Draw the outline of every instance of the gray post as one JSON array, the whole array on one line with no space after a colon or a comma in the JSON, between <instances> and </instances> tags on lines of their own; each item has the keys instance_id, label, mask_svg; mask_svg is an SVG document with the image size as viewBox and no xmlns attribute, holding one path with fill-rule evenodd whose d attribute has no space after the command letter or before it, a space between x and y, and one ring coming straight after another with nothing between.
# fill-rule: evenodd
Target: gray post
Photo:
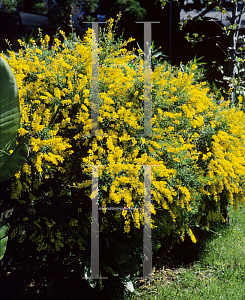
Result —
<instances>
[{"instance_id":1,"label":"gray post","mask_svg":"<svg viewBox=\"0 0 245 300\"><path fill-rule=\"evenodd\" d=\"M144 25L144 50L145 54L144 59L144 136L151 136L152 134L152 114L151 95L151 46L152 42L151 37L152 37L151 28L151 24L154 23L161 23L159 22L135 22L138 23L143 23Z\"/></svg>"},{"instance_id":2,"label":"gray post","mask_svg":"<svg viewBox=\"0 0 245 300\"><path fill-rule=\"evenodd\" d=\"M99 30L98 23L107 23L105 22L92 22L92 72L91 89L91 136L98 136L99 134L99 96L98 65L98 36ZM86 23L91 23L91 22L83 22ZM95 36L94 38L94 34L95 32Z\"/></svg>"},{"instance_id":3,"label":"gray post","mask_svg":"<svg viewBox=\"0 0 245 300\"><path fill-rule=\"evenodd\" d=\"M92 215L91 236L91 275L93 279L98 279L99 277L99 226L98 205L98 166L92 166L92 200Z\"/></svg>"},{"instance_id":4,"label":"gray post","mask_svg":"<svg viewBox=\"0 0 245 300\"><path fill-rule=\"evenodd\" d=\"M143 243L143 253L144 257L143 268L143 276L144 278L148 278L152 270L152 252L151 231L151 167L151 165L144 166L144 222Z\"/></svg>"}]
</instances>

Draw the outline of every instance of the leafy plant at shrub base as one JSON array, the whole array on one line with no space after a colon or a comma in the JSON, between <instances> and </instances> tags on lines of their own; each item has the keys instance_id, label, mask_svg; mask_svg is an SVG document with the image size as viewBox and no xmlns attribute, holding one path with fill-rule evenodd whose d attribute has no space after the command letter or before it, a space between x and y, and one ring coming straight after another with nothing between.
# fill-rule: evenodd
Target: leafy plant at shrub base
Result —
<instances>
[{"instance_id":1,"label":"leafy plant at shrub base","mask_svg":"<svg viewBox=\"0 0 245 300\"><path fill-rule=\"evenodd\" d=\"M92 30L88 31L83 41L68 39L61 30L62 41L56 35L52 49L48 50L50 37L41 37L41 46L39 48L33 40L33 47L28 47L21 41L22 48L17 55L11 51L9 62L15 75L19 88L22 118L19 133L20 137L29 131L31 135L30 159L16 176L11 189L11 197L19 202L22 214L16 218L15 228L10 236L17 237L21 243L26 237L36 243L38 250L59 251L68 247L75 252L87 252L90 256L91 208L91 165L101 165L99 169L99 200L102 207L144 207L144 173L142 165L155 165L151 171L152 197L152 222L153 236L163 239L175 234L182 241L187 233L196 242L191 227L195 225L210 227L220 220L225 221L222 211L222 198L236 208L239 203L243 203L244 191L244 145L245 131L242 111L237 108L229 108L227 102L217 106L204 82L195 83L196 65L192 64L181 70L165 63L157 65L151 75L152 85L152 121L153 135L142 137L144 125L144 68L142 51L130 52L125 49L127 42L122 40L115 41L113 31L113 20L109 20L106 33L100 35L98 50L99 66L100 136L90 137L91 127ZM100 233L106 240L118 232L129 238L128 247L136 245L129 239L141 232L144 219L144 210L125 210L112 213L106 211L100 212ZM119 266L110 259L101 259L107 271L111 268L116 274L123 270L125 280L127 273L126 262ZM112 241L109 245L110 253L116 254L116 244ZM137 260L138 254L127 258ZM24 225L25 234L20 230Z\"/></svg>"},{"instance_id":2,"label":"leafy plant at shrub base","mask_svg":"<svg viewBox=\"0 0 245 300\"><path fill-rule=\"evenodd\" d=\"M27 148L25 144L28 140L28 136L23 137L17 146L16 145L17 130L20 128L20 110L18 92L16 81L13 73L10 67L4 59L0 56L0 182L5 182L13 177L21 168L28 154ZM8 237L6 235L9 229L9 224L2 220L0 220L0 260L3 258L7 243Z\"/></svg>"}]
</instances>

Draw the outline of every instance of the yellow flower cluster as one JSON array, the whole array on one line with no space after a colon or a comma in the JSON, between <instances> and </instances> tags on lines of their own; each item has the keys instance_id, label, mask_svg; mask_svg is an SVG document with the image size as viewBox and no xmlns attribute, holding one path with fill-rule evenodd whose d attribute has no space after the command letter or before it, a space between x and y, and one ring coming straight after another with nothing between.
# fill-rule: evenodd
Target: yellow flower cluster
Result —
<instances>
[{"instance_id":1,"label":"yellow flower cluster","mask_svg":"<svg viewBox=\"0 0 245 300\"><path fill-rule=\"evenodd\" d=\"M144 66L141 52L138 56L132 51L128 51L125 47L132 39L116 46L111 42L113 38L112 31L113 20L109 21L109 29L105 35L105 41L101 41L98 46L99 66L98 70L99 92L99 135L91 136L91 103L93 99L92 80L92 32L90 28L82 41L69 42L62 30L63 42L56 37L52 49L48 50L50 37L41 38L41 48L33 42L33 47L27 47L23 42L19 42L26 50L20 50L18 56L12 51L8 61L15 74L19 89L21 112L21 127L19 131L20 136L29 131L31 135L30 144L30 160L16 177L13 187L12 197L21 200L21 194L28 192L30 199L37 201L42 183L59 181L60 186L56 188L57 193L49 192L39 198L66 197L72 200L71 194L74 189L86 191L87 195L91 197L90 182L81 179L84 174L91 176L92 165L99 165L99 199L101 207L114 206L142 209L124 210L116 213L124 218L124 231L129 232L132 218L135 227L140 228L144 221L144 181L146 177L144 166L151 165L150 176L152 224L152 228L162 226L163 235L174 231L182 236L185 229L195 243L195 238L190 228L193 217L201 213L201 198L208 195L217 201L220 193L227 192L231 204L241 202L244 194L245 156L245 130L243 113L238 109L230 109L224 106L217 107L204 84L194 84L194 75L195 65L187 72L172 68L166 63L157 66L151 75L152 99L152 136L142 136L144 129ZM56 231L57 249L64 244L64 238L61 232ZM212 216L208 215L207 222L223 217L215 211ZM77 227L80 222L74 217L69 222L70 226ZM38 241L35 233L32 240ZM56 238L50 235L52 241Z\"/></svg>"}]
</instances>

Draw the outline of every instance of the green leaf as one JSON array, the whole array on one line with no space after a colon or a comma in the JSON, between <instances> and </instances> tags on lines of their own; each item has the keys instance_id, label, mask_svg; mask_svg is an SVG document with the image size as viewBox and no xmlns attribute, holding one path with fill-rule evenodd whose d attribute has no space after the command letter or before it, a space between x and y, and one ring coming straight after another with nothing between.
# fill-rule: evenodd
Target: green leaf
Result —
<instances>
[{"instance_id":1,"label":"green leaf","mask_svg":"<svg viewBox=\"0 0 245 300\"><path fill-rule=\"evenodd\" d=\"M152 58L156 58L160 56L168 57L166 56L168 55L163 55L162 52L159 52L155 53L152 57Z\"/></svg>"},{"instance_id":2,"label":"green leaf","mask_svg":"<svg viewBox=\"0 0 245 300\"><path fill-rule=\"evenodd\" d=\"M10 67L6 61L0 56L0 151L0 167L8 158L8 151L14 149L16 145L16 133L20 126L20 111L19 102L18 89L16 81L13 73Z\"/></svg>"},{"instance_id":3,"label":"green leaf","mask_svg":"<svg viewBox=\"0 0 245 300\"><path fill-rule=\"evenodd\" d=\"M101 264L101 267L108 271L108 272L114 276L119 276L117 275L119 274L114 271L108 266L103 262L99 263Z\"/></svg>"},{"instance_id":4,"label":"green leaf","mask_svg":"<svg viewBox=\"0 0 245 300\"><path fill-rule=\"evenodd\" d=\"M124 252L121 252L123 253L120 253L116 255L115 255L114 259L117 264L122 264L129 260L132 256L128 253Z\"/></svg>"},{"instance_id":5,"label":"green leaf","mask_svg":"<svg viewBox=\"0 0 245 300\"><path fill-rule=\"evenodd\" d=\"M114 260L117 264L121 264L127 261L132 257L129 253L130 253L130 248L126 245L119 243L117 245L117 249L114 251L117 252L111 255L108 255L108 257L113 257Z\"/></svg>"},{"instance_id":6,"label":"green leaf","mask_svg":"<svg viewBox=\"0 0 245 300\"><path fill-rule=\"evenodd\" d=\"M3 226L4 222L2 220L0 223L1 228L0 226L0 260L2 259L6 250L8 238L7 233L10 227L10 225L8 223L4 225Z\"/></svg>"},{"instance_id":7,"label":"green leaf","mask_svg":"<svg viewBox=\"0 0 245 300\"><path fill-rule=\"evenodd\" d=\"M26 159L28 155L28 149L26 144L29 139L29 134L26 134L17 146L12 154L7 154L7 157L5 161L0 167L0 182L7 180L13 177L21 168L26 161Z\"/></svg>"}]
</instances>

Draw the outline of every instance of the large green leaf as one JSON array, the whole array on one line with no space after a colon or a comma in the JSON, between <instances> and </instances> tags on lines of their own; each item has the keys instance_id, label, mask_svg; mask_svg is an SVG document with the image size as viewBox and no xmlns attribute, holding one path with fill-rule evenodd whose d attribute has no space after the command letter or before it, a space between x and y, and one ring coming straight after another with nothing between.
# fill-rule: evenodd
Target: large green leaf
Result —
<instances>
[{"instance_id":1,"label":"large green leaf","mask_svg":"<svg viewBox=\"0 0 245 300\"><path fill-rule=\"evenodd\" d=\"M8 223L6 224L5 225L3 221L0 221L0 260L2 259L6 250L7 243L8 239L7 233L9 229L10 225Z\"/></svg>"},{"instance_id":2,"label":"large green leaf","mask_svg":"<svg viewBox=\"0 0 245 300\"><path fill-rule=\"evenodd\" d=\"M9 159L8 155L9 151L14 149L16 145L16 133L20 126L20 111L19 102L18 89L16 81L13 73L10 67L6 61L0 56L0 167Z\"/></svg>"},{"instance_id":3,"label":"large green leaf","mask_svg":"<svg viewBox=\"0 0 245 300\"><path fill-rule=\"evenodd\" d=\"M129 260L131 260L129 259L133 256L131 255L130 254L125 252L120 252L122 253L117 253L119 254L115 255L114 259L117 264L122 264Z\"/></svg>"},{"instance_id":4,"label":"large green leaf","mask_svg":"<svg viewBox=\"0 0 245 300\"><path fill-rule=\"evenodd\" d=\"M101 267L103 268L108 272L114 276L119 276L117 275L119 274L114 271L108 266L103 262L100 262Z\"/></svg>"},{"instance_id":5,"label":"large green leaf","mask_svg":"<svg viewBox=\"0 0 245 300\"><path fill-rule=\"evenodd\" d=\"M126 245L119 243L117 245L116 253L113 254L108 256L109 257L113 257L114 261L118 264L122 264L129 260L133 256L131 255L130 254L130 248Z\"/></svg>"},{"instance_id":6,"label":"large green leaf","mask_svg":"<svg viewBox=\"0 0 245 300\"><path fill-rule=\"evenodd\" d=\"M26 161L26 159L28 155L28 149L26 144L29 138L29 134L26 134L15 149L12 154L8 154L6 160L0 168L0 182L7 180L11 178L20 170L22 166Z\"/></svg>"}]
</instances>

